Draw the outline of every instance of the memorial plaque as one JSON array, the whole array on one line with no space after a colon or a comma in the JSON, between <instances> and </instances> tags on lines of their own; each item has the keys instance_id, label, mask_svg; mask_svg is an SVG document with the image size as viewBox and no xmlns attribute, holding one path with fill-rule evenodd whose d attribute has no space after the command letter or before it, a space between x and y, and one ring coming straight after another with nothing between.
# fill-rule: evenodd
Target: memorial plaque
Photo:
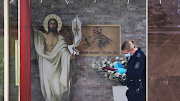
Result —
<instances>
[{"instance_id":1,"label":"memorial plaque","mask_svg":"<svg viewBox=\"0 0 180 101\"><path fill-rule=\"evenodd\" d=\"M82 26L81 30L82 34L82 37L81 42L78 47L75 48L78 49L80 54L80 56L119 56L121 52L120 45L121 47L121 26L119 25L85 25L87 26ZM60 34L65 37L66 40L69 45L70 45L73 43L73 39L72 26L62 26L62 29L60 30Z\"/></svg>"}]
</instances>

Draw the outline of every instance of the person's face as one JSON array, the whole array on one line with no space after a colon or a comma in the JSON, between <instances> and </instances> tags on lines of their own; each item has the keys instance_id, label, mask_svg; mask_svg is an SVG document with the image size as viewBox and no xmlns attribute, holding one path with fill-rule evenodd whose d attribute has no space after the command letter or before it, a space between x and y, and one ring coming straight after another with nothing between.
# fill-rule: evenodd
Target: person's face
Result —
<instances>
[{"instance_id":1,"label":"person's face","mask_svg":"<svg viewBox=\"0 0 180 101\"><path fill-rule=\"evenodd\" d=\"M49 27L51 32L52 31L56 30L56 26L57 28L56 23L54 20L52 20L49 22Z\"/></svg>"},{"instance_id":2,"label":"person's face","mask_svg":"<svg viewBox=\"0 0 180 101\"><path fill-rule=\"evenodd\" d=\"M133 54L132 50L133 52L133 48L130 50L122 50L123 53L126 54L130 53L131 56Z\"/></svg>"}]
</instances>

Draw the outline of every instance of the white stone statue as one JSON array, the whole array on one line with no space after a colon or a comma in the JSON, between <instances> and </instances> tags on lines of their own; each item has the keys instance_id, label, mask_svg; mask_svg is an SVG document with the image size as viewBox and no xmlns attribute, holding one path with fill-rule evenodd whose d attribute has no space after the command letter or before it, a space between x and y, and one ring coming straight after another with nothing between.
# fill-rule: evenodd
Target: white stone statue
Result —
<instances>
[{"instance_id":1,"label":"white stone statue","mask_svg":"<svg viewBox=\"0 0 180 101\"><path fill-rule=\"evenodd\" d=\"M45 18L44 23L44 27L48 33L44 33L38 30L32 28L31 32L32 36L31 41L31 51L32 59L37 58L38 62L39 66L39 71L40 81L41 91L44 97L45 101L69 101L68 95L70 80L75 70L73 62L74 55L70 54L67 43L65 41L64 37L59 34L59 30L61 29L62 24L61 20L58 16L54 14L50 14ZM37 52L37 57L35 55Z\"/></svg>"}]
</instances>

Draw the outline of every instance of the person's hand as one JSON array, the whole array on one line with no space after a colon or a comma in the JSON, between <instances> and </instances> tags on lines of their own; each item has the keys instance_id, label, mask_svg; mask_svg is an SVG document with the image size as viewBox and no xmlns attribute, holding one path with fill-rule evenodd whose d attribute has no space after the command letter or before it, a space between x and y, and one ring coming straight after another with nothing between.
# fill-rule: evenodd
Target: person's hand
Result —
<instances>
[{"instance_id":1,"label":"person's hand","mask_svg":"<svg viewBox=\"0 0 180 101\"><path fill-rule=\"evenodd\" d=\"M127 69L127 66L124 66L124 69Z\"/></svg>"},{"instance_id":2,"label":"person's hand","mask_svg":"<svg viewBox=\"0 0 180 101\"><path fill-rule=\"evenodd\" d=\"M70 58L71 60L74 59L75 55L71 54Z\"/></svg>"}]
</instances>

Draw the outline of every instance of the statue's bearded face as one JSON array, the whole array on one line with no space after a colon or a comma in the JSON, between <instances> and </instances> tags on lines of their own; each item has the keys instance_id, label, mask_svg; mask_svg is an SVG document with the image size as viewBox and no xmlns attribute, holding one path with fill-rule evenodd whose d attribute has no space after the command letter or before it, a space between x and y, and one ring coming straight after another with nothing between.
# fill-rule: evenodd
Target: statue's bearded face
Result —
<instances>
[{"instance_id":1,"label":"statue's bearded face","mask_svg":"<svg viewBox=\"0 0 180 101\"><path fill-rule=\"evenodd\" d=\"M53 32L57 30L57 25L55 21L53 20L52 19L49 23L49 29L52 33Z\"/></svg>"}]
</instances>

